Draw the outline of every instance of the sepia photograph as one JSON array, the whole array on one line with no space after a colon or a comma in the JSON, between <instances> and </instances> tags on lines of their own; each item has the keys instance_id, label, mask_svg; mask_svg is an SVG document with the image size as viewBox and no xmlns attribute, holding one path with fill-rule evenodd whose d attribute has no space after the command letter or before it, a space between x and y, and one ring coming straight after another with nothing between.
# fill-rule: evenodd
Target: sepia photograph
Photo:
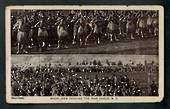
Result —
<instances>
[{"instance_id":1,"label":"sepia photograph","mask_svg":"<svg viewBox=\"0 0 170 109\"><path fill-rule=\"evenodd\" d=\"M158 54L158 45L159 27L158 29L159 21L159 17L158 10L40 10L36 9L32 10L24 9L12 9L10 19L11 23L10 27L11 31L11 54L35 54L39 53L43 54L60 53L100 53L123 54L135 54L133 53L142 54Z\"/></svg>"},{"instance_id":2,"label":"sepia photograph","mask_svg":"<svg viewBox=\"0 0 170 109\"><path fill-rule=\"evenodd\" d=\"M6 9L6 99L7 103L140 103L161 102L164 96L164 12L163 7L154 5L132 6L106 5L87 5L83 6L75 5L65 5L67 6L58 5L48 6L25 5L21 6L7 6Z\"/></svg>"},{"instance_id":3,"label":"sepia photograph","mask_svg":"<svg viewBox=\"0 0 170 109\"><path fill-rule=\"evenodd\" d=\"M158 60L157 56L152 56L148 55L142 56L137 55L133 56L129 55L125 56L117 55L71 55L59 55L51 56L12 56L11 79L11 88L12 86L11 92L12 96L158 96L158 76L159 69Z\"/></svg>"}]
</instances>

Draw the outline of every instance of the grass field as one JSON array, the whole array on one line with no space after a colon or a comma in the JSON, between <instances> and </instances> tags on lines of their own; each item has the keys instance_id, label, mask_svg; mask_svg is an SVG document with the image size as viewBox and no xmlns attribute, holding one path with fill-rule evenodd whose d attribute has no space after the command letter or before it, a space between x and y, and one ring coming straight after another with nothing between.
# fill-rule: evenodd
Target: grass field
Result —
<instances>
[{"instance_id":1,"label":"grass field","mask_svg":"<svg viewBox=\"0 0 170 109\"><path fill-rule=\"evenodd\" d=\"M35 47L32 47L34 48L27 50L32 54L66 54L86 54L103 54L107 53L108 54L143 54L154 55L158 54L158 39L156 38L149 38L145 39L135 40L128 41L124 41L109 43L98 45L91 45L83 47L78 47L70 46L67 48L63 48L59 49L58 50L57 45L55 45L49 48L45 49L41 52ZM17 47L12 47L12 51L11 49L12 54L15 54L17 50Z\"/></svg>"}]
</instances>

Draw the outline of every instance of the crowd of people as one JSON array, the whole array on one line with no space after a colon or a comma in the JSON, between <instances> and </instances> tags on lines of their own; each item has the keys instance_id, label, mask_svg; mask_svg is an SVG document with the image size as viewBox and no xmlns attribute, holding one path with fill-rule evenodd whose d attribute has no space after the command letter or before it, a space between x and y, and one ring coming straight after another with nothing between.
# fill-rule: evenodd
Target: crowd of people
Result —
<instances>
[{"instance_id":1,"label":"crowd of people","mask_svg":"<svg viewBox=\"0 0 170 109\"><path fill-rule=\"evenodd\" d=\"M61 64L57 64L53 65L52 64L38 65L37 66L31 65L12 65L11 72L11 91L12 96L158 96L158 85L155 80L151 80L148 84L148 79L143 76L145 72L150 72L150 74L158 74L158 65L155 63L136 64L132 63L128 64L122 64L121 60L118 63L106 61L107 65L104 65L98 61L98 63L93 62L85 64L86 63L77 63L76 65L72 65L69 63L66 67ZM134 73L138 73L137 75L145 78L144 81L135 80ZM145 81L145 86L141 86Z\"/></svg>"},{"instance_id":2,"label":"crowd of people","mask_svg":"<svg viewBox=\"0 0 170 109\"><path fill-rule=\"evenodd\" d=\"M39 47L50 47L56 44L58 48L77 44L81 46L89 44L98 44L103 43L107 41L111 42L114 41L118 41L122 39L134 39L138 37L142 38L147 37L151 37L158 36L158 11L154 11L150 10L151 11L137 10L107 10L109 11L103 10L83 10L79 11L75 10L52 10L13 10L11 16L11 28L12 46L16 46L16 44L21 44L18 47L22 45L21 49L26 47L30 48L35 45Z\"/></svg>"}]
</instances>

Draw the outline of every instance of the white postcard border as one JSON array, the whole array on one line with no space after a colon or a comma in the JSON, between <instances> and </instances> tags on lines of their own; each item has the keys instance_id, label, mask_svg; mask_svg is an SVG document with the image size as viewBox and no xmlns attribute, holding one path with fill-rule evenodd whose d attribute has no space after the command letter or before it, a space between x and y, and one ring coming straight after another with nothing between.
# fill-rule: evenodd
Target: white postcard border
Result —
<instances>
[{"instance_id":1,"label":"white postcard border","mask_svg":"<svg viewBox=\"0 0 170 109\"><path fill-rule=\"evenodd\" d=\"M159 102L163 99L164 95L164 10L162 6L154 5L138 5L134 6L108 5L82 5L84 6L76 5L23 5L21 6L7 6L5 12L6 10L5 20L5 27L6 51L6 102L9 103L144 103L155 102ZM116 97L110 96L104 96L100 97L96 96L94 97L88 96L80 96L76 97L70 96L72 97L66 96L62 97L60 96L40 97L35 96L23 97L19 97L11 96L11 56L11 39L10 32L11 34L10 25L10 11L13 9L29 9L34 10L32 9L47 10L69 10L73 9L78 10L159 10L159 95L158 97L150 96L142 96L138 97L134 96L122 97L114 96Z\"/></svg>"}]
</instances>

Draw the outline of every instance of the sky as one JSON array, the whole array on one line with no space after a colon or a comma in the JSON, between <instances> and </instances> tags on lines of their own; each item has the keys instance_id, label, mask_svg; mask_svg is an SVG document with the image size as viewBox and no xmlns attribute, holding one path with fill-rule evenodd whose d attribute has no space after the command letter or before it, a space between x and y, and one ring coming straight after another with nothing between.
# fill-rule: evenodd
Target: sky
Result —
<instances>
[{"instance_id":1,"label":"sky","mask_svg":"<svg viewBox=\"0 0 170 109\"><path fill-rule=\"evenodd\" d=\"M125 64L133 62L136 64L141 63L143 64L146 59L148 63L153 61L157 63L158 63L158 56L156 55L121 55L103 54L63 54L59 55L55 54L57 55L13 55L12 58L11 63L14 64L23 65L27 64L28 65L30 64L34 66L41 64L42 65L51 63L53 65L57 64L61 64L65 66L69 64L67 63L71 63L72 65L76 65L77 62L81 63L84 60L88 62L95 60L100 60L103 65L107 64L106 63L106 60L109 60L111 62L115 62L122 61L124 65Z\"/></svg>"}]
</instances>

